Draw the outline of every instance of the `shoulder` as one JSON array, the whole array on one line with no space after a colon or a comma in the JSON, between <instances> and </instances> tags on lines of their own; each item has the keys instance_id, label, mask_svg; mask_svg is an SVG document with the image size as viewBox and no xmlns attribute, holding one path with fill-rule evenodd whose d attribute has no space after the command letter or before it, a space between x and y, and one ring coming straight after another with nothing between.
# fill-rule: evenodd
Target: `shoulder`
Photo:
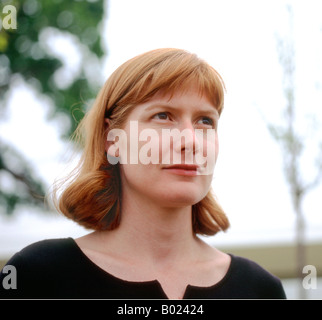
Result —
<instances>
[{"instance_id":1,"label":"shoulder","mask_svg":"<svg viewBox=\"0 0 322 320\"><path fill-rule=\"evenodd\" d=\"M32 268L37 267L42 267L45 265L50 265L54 262L57 264L60 260L60 258L68 259L75 249L74 239L70 238L65 238L61 239L48 239L33 243L27 246L20 251L13 255L11 259L7 263L7 265L12 265L17 267Z\"/></svg>"},{"instance_id":2,"label":"shoulder","mask_svg":"<svg viewBox=\"0 0 322 320\"><path fill-rule=\"evenodd\" d=\"M238 284L239 288L247 294L247 292L252 295L256 298L270 298L275 299L285 298L285 293L281 283L280 279L265 269L257 263L249 259L243 257L237 256L230 254L231 258L231 266L229 270L231 278Z\"/></svg>"},{"instance_id":3,"label":"shoulder","mask_svg":"<svg viewBox=\"0 0 322 320\"><path fill-rule=\"evenodd\" d=\"M241 275L245 275L246 274L255 278L260 279L266 279L277 280L278 278L273 275L257 263L254 261L247 258L242 257L230 254L231 258L231 263L235 273L237 273Z\"/></svg>"},{"instance_id":4,"label":"shoulder","mask_svg":"<svg viewBox=\"0 0 322 320\"><path fill-rule=\"evenodd\" d=\"M11 288L2 288L0 285L0 297L9 298L28 298L49 297L55 296L55 293L59 292L59 286L65 282L67 276L77 274L77 270L73 267L73 262L78 265L77 260L80 256L73 238L66 238L64 239L50 239L36 242L27 246L12 256L0 273L0 283L9 280L15 282L15 290L8 290ZM14 274L11 274L12 270L14 270ZM7 273L9 268L10 274Z\"/></svg>"},{"instance_id":5,"label":"shoulder","mask_svg":"<svg viewBox=\"0 0 322 320\"><path fill-rule=\"evenodd\" d=\"M232 264L234 264L235 267L238 267L238 271L242 272L246 272L245 271L268 276L269 272L267 271L261 266L256 262L247 258L231 254L228 254L231 256Z\"/></svg>"}]
</instances>

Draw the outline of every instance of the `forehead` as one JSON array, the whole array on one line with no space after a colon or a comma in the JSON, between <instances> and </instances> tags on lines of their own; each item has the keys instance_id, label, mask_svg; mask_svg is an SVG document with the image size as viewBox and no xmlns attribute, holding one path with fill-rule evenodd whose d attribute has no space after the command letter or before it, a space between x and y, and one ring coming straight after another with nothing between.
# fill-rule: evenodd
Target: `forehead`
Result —
<instances>
[{"instance_id":1,"label":"forehead","mask_svg":"<svg viewBox=\"0 0 322 320\"><path fill-rule=\"evenodd\" d=\"M218 112L215 106L208 97L195 88L191 87L191 88L183 90L176 91L171 93L167 92L161 91L157 93L151 98L147 101L136 106L133 111L137 109L137 112L143 111L147 111L155 109L161 107L168 108L180 111L185 111L183 110L192 111L204 111L211 112L219 116Z\"/></svg>"}]
</instances>

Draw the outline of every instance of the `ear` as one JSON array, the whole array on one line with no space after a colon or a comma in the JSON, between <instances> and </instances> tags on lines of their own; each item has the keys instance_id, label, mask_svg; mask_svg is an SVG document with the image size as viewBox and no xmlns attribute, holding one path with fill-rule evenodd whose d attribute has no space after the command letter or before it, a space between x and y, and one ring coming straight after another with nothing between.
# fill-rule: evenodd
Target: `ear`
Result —
<instances>
[{"instance_id":1,"label":"ear","mask_svg":"<svg viewBox=\"0 0 322 320\"><path fill-rule=\"evenodd\" d=\"M108 129L110 126L110 119L106 118L105 117L105 121L107 130L107 135L105 141L105 150L108 156L113 157L119 157L119 149L116 145L115 141L115 137L112 137L111 135L112 131L111 133ZM109 136L109 140L108 138Z\"/></svg>"},{"instance_id":2,"label":"ear","mask_svg":"<svg viewBox=\"0 0 322 320\"><path fill-rule=\"evenodd\" d=\"M110 126L110 119L106 118L104 119L106 126L106 130L107 128L106 132L108 133L108 129ZM105 138L105 151L107 154L109 147L109 141L107 141L107 135Z\"/></svg>"}]
</instances>

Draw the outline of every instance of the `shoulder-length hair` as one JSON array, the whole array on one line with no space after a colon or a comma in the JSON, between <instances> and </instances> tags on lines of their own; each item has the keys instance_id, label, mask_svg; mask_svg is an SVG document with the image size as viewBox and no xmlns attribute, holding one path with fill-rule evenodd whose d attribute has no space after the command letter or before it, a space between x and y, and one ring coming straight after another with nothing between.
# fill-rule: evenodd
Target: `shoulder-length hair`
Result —
<instances>
[{"instance_id":1,"label":"shoulder-length hair","mask_svg":"<svg viewBox=\"0 0 322 320\"><path fill-rule=\"evenodd\" d=\"M122 128L126 121L129 113L135 106L148 100L161 91L171 95L178 90L190 89L191 85L197 88L202 95L206 95L216 108L220 116L224 103L224 83L217 71L196 55L180 49L169 48L153 50L130 59L118 68L108 79L99 93L94 105L84 117L76 131L76 136L83 146L82 156L76 170L67 178L68 185L63 184L54 189L54 203L57 209L65 215L86 228L97 230L111 230L118 227L121 220L121 199L122 189L120 177L119 164L113 165L109 163L106 156L105 143L108 130L115 128ZM228 228L230 223L224 212L215 199L210 187L208 194L199 202L192 206L192 222L194 234L213 235ZM57 198L58 190L63 186L63 192ZM110 125L107 129L105 118L109 118Z\"/></svg>"}]
</instances>

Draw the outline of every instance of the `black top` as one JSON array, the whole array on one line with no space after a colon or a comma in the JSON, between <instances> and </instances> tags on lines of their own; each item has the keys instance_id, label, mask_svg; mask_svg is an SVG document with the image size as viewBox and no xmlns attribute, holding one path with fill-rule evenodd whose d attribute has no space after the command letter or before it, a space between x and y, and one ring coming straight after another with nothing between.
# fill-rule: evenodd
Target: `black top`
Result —
<instances>
[{"instance_id":1,"label":"black top","mask_svg":"<svg viewBox=\"0 0 322 320\"><path fill-rule=\"evenodd\" d=\"M28 298L35 299L39 298L78 299L168 299L160 284L157 280L142 282L137 282L122 280L106 272L90 260L81 250L72 238L58 239L44 240L30 245L14 255L6 264L16 267L16 290L8 287L14 274L7 270L8 267L0 272L0 298ZM188 285L184 295L184 299L285 299L286 297L280 280L254 262L247 259L230 254L231 262L227 273L223 279L214 285L207 287L200 287Z\"/></svg>"}]
</instances>

